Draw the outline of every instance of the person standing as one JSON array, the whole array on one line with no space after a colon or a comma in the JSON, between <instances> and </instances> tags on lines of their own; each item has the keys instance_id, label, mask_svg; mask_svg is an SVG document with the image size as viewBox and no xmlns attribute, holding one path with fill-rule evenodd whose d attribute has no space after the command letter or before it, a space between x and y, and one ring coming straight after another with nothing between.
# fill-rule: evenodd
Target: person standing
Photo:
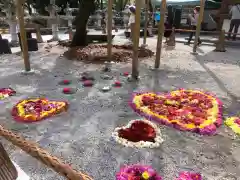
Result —
<instances>
[{"instance_id":1,"label":"person standing","mask_svg":"<svg viewBox=\"0 0 240 180\"><path fill-rule=\"evenodd\" d=\"M155 24L157 27L160 21L160 10L159 7L155 13L155 18L154 16L155 22Z\"/></svg>"},{"instance_id":2,"label":"person standing","mask_svg":"<svg viewBox=\"0 0 240 180\"><path fill-rule=\"evenodd\" d=\"M194 8L194 13L192 16L190 13L189 17L191 24L191 30L196 30L197 29L197 25L199 16L200 8L201 7L197 6ZM190 43L194 34L195 34L195 31L194 32L190 32L189 38L187 43L184 44L186 45L190 45ZM198 37L198 45L202 44L201 43L200 37Z\"/></svg>"},{"instance_id":3,"label":"person standing","mask_svg":"<svg viewBox=\"0 0 240 180\"><path fill-rule=\"evenodd\" d=\"M130 13L129 24L131 32L130 33L131 40L133 43L133 35L135 28L135 16L136 10L135 6L130 6L129 8L131 15Z\"/></svg>"},{"instance_id":4,"label":"person standing","mask_svg":"<svg viewBox=\"0 0 240 180\"><path fill-rule=\"evenodd\" d=\"M240 24L240 3L236 3L231 9L230 11L231 19L229 31L228 38L229 40L231 37L231 35L230 32L231 34L234 28L234 33L235 33L232 38L234 40L236 40L237 35L235 34L239 32L238 31Z\"/></svg>"}]
</instances>

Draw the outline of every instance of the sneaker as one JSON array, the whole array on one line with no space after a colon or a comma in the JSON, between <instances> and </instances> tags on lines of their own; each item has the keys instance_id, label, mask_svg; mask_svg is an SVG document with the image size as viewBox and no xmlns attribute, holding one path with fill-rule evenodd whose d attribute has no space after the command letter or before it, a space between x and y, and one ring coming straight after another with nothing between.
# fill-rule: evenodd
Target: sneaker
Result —
<instances>
[{"instance_id":1,"label":"sneaker","mask_svg":"<svg viewBox=\"0 0 240 180\"><path fill-rule=\"evenodd\" d=\"M185 42L184 45L190 45L190 43L189 42Z\"/></svg>"}]
</instances>

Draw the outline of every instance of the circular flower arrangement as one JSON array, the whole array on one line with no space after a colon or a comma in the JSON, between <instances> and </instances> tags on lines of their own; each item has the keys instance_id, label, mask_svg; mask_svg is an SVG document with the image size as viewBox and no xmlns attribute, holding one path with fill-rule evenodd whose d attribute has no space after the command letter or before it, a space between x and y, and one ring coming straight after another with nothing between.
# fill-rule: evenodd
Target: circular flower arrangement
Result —
<instances>
[{"instance_id":1,"label":"circular flower arrangement","mask_svg":"<svg viewBox=\"0 0 240 180\"><path fill-rule=\"evenodd\" d=\"M112 136L116 142L128 147L132 147L143 148L147 147L152 148L160 146L160 145L163 141L162 137L161 139L161 134L160 129L158 129L156 125L151 122L147 120L133 120L129 122L127 126L121 127L116 128L112 134Z\"/></svg>"},{"instance_id":2,"label":"circular flower arrangement","mask_svg":"<svg viewBox=\"0 0 240 180\"><path fill-rule=\"evenodd\" d=\"M240 118L238 117L230 117L226 119L225 124L229 127L236 133L240 135Z\"/></svg>"},{"instance_id":3,"label":"circular flower arrangement","mask_svg":"<svg viewBox=\"0 0 240 180\"><path fill-rule=\"evenodd\" d=\"M180 176L176 179L179 180L202 180L202 176L198 173L188 172L182 172L178 175Z\"/></svg>"},{"instance_id":4,"label":"circular flower arrangement","mask_svg":"<svg viewBox=\"0 0 240 180\"><path fill-rule=\"evenodd\" d=\"M18 103L13 107L12 112L12 116L13 116L15 120L25 122L34 122L39 121L46 118L62 112L66 110L67 110L68 105L67 102L59 101L49 101L48 99L42 98L34 98L36 99L31 99L23 100Z\"/></svg>"},{"instance_id":5,"label":"circular flower arrangement","mask_svg":"<svg viewBox=\"0 0 240 180\"><path fill-rule=\"evenodd\" d=\"M12 96L16 94L16 91L12 90L14 89L8 88L0 88L0 100L2 100L10 96Z\"/></svg>"},{"instance_id":6,"label":"circular flower arrangement","mask_svg":"<svg viewBox=\"0 0 240 180\"><path fill-rule=\"evenodd\" d=\"M140 114L151 120L154 120L162 124L165 124L181 130L195 132L202 134L206 134L210 135L215 133L217 128L222 124L222 111L221 113L222 103L218 99L208 94L201 91L195 90L185 90L181 89L166 94L144 93L139 93L135 94L131 100L130 104L133 109Z\"/></svg>"},{"instance_id":7,"label":"circular flower arrangement","mask_svg":"<svg viewBox=\"0 0 240 180\"><path fill-rule=\"evenodd\" d=\"M157 174L157 173L151 166L137 165L129 165L131 166L126 166L119 171L116 176L116 180L162 180L161 176Z\"/></svg>"}]
</instances>

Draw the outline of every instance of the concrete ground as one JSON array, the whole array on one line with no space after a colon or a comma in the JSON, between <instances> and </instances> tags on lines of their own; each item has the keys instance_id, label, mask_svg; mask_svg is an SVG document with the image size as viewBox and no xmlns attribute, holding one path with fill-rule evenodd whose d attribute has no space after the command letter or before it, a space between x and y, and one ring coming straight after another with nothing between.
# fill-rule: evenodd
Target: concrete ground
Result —
<instances>
[{"instance_id":1,"label":"concrete ground","mask_svg":"<svg viewBox=\"0 0 240 180\"><path fill-rule=\"evenodd\" d=\"M129 83L120 73L126 71L131 71L131 63L116 63L112 65L112 76L124 83L122 88L115 88L104 94L98 89L105 85L111 85L113 80L104 80L100 78L101 73L99 64L85 64L81 62L67 60L63 57L59 57L66 49L62 47L53 47L49 53L44 48L45 44L40 44L40 51L30 53L31 65L36 74L26 76L21 74L23 67L23 59L17 54L0 56L0 81L1 87L11 87L17 91L17 95L0 102L0 123L9 129L22 135L27 139L35 141L51 153L69 163L75 168L85 172L90 175L96 180L114 180L116 173L122 165L136 163L151 165L167 180L174 180L180 170L193 170L201 173L206 180L239 180L240 174L240 140L228 127L223 126L218 129L217 136L203 136L187 132L183 132L160 125L165 142L158 149L138 149L124 147L111 139L111 133L117 126L121 126L133 119L141 118L127 105L133 91L168 91L178 88L200 89L214 93L224 102L224 116L237 114L240 103L240 82L236 79L240 76L239 65L239 49L228 48L226 53L217 53L212 51L215 47L203 45L198 48L199 55L195 56L191 54L192 48L178 43L174 49L164 48L161 60L161 69L153 71L150 67L154 64L154 57L140 61L140 81ZM12 118L10 114L11 109L19 100L30 97L38 97L43 96L55 100L66 100L71 104L67 112L37 123L28 124L16 123ZM59 180L64 179L10 143L0 139L4 144L12 159L34 180ZM97 79L94 88L83 88L78 80L83 71L90 71ZM69 79L73 81L72 87L78 87L78 92L73 95L65 95L61 93L62 87L57 84L61 79ZM156 38L147 39L150 48L156 50ZM123 43L123 37L116 37L115 43Z\"/></svg>"}]
</instances>

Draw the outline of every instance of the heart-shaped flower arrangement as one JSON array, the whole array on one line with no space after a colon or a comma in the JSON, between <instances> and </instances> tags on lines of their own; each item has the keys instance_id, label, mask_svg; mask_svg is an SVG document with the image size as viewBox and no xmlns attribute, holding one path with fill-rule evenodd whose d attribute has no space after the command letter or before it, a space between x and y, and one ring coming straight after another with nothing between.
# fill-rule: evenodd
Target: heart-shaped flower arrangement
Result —
<instances>
[{"instance_id":1,"label":"heart-shaped flower arrangement","mask_svg":"<svg viewBox=\"0 0 240 180\"><path fill-rule=\"evenodd\" d=\"M12 112L12 116L13 116L15 120L25 122L34 122L39 121L46 118L62 112L67 110L68 105L67 102L61 101L49 101L48 99L42 98L34 98L36 99L31 99L23 100L18 103L13 107Z\"/></svg>"},{"instance_id":2,"label":"heart-shaped flower arrangement","mask_svg":"<svg viewBox=\"0 0 240 180\"><path fill-rule=\"evenodd\" d=\"M16 91L12 90L14 89L8 88L0 88L0 100L2 100L10 96L12 96L16 94Z\"/></svg>"},{"instance_id":3,"label":"heart-shaped flower arrangement","mask_svg":"<svg viewBox=\"0 0 240 180\"><path fill-rule=\"evenodd\" d=\"M152 148L160 146L160 145L163 141L162 137L161 139L161 134L160 129L158 129L156 125L151 122L147 120L133 120L129 122L127 126L121 127L116 128L112 134L112 136L115 140L117 142L125 146L130 147L144 148L147 147Z\"/></svg>"},{"instance_id":4,"label":"heart-shaped flower arrangement","mask_svg":"<svg viewBox=\"0 0 240 180\"><path fill-rule=\"evenodd\" d=\"M218 99L208 94L201 91L195 90L184 90L183 89L179 90L173 91L167 94L145 93L139 93L135 94L131 100L130 104L133 109L137 112L150 120L154 120L162 124L165 124L181 130L196 132L202 134L206 134L210 135L215 133L217 128L222 124L222 111L221 113L222 103Z\"/></svg>"},{"instance_id":5,"label":"heart-shaped flower arrangement","mask_svg":"<svg viewBox=\"0 0 240 180\"><path fill-rule=\"evenodd\" d=\"M141 165L135 164L137 165L132 165L126 166L122 168L121 168L120 172L118 172L116 176L116 180L162 180L161 176L157 174L157 173L151 166Z\"/></svg>"},{"instance_id":6,"label":"heart-shaped flower arrangement","mask_svg":"<svg viewBox=\"0 0 240 180\"><path fill-rule=\"evenodd\" d=\"M202 180L202 176L198 173L190 172L184 172L186 171L182 172L179 173L179 178L178 176L177 180Z\"/></svg>"},{"instance_id":7,"label":"heart-shaped flower arrangement","mask_svg":"<svg viewBox=\"0 0 240 180\"><path fill-rule=\"evenodd\" d=\"M235 133L240 135L240 118L238 117L230 117L226 119L225 124L232 129Z\"/></svg>"}]
</instances>

